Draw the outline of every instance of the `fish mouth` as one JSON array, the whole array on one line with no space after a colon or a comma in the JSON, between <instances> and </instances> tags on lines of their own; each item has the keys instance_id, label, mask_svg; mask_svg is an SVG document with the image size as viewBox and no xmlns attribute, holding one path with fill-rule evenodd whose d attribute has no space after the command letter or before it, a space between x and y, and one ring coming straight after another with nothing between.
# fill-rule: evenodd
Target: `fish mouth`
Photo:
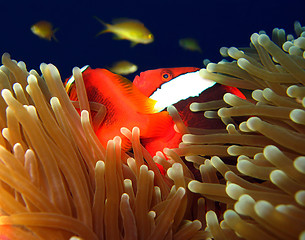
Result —
<instances>
[{"instance_id":1,"label":"fish mouth","mask_svg":"<svg viewBox=\"0 0 305 240\"><path fill-rule=\"evenodd\" d=\"M199 69L198 71L182 74L175 78L170 81L163 84L149 97L158 102L155 104L154 111L159 112L163 110L169 106L174 104L182 100L184 100L190 97L197 97L202 92L216 84L214 81L207 79L202 78L199 74Z\"/></svg>"},{"instance_id":2,"label":"fish mouth","mask_svg":"<svg viewBox=\"0 0 305 240\"><path fill-rule=\"evenodd\" d=\"M134 83L138 84L136 83L140 80L140 76L138 75L137 74L134 78L133 83L136 84Z\"/></svg>"},{"instance_id":3,"label":"fish mouth","mask_svg":"<svg viewBox=\"0 0 305 240\"><path fill-rule=\"evenodd\" d=\"M149 83L145 77L146 76L142 73L139 74L141 75L136 75L134 78L133 83L136 87L141 92L146 96L148 97L156 90L153 86L153 89L150 88L152 88Z\"/></svg>"}]
</instances>

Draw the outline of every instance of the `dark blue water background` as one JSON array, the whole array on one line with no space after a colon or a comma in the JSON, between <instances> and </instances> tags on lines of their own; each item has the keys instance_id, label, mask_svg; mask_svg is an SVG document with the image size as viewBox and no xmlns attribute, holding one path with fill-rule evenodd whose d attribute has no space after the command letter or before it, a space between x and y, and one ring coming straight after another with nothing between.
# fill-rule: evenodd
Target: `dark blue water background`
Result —
<instances>
[{"instance_id":1,"label":"dark blue water background","mask_svg":"<svg viewBox=\"0 0 305 240\"><path fill-rule=\"evenodd\" d=\"M221 1L217 0L203 1L182 0L118 1L63 1L5 1L0 8L1 23L0 44L0 53L9 52L14 59L25 61L29 69L38 69L41 62L52 63L59 69L63 79L71 75L71 71L74 66L82 67L87 64L94 68L104 67L116 61L125 59L135 63L140 67L138 72L161 67L173 67L190 66L203 67L203 59L207 58L214 62L222 59L219 53L219 48L223 46L248 46L250 35L263 29L270 35L274 27L284 28L288 33L293 33L293 22L298 19L305 26L305 0L291 1ZM112 39L112 34L105 34L95 38L95 35L104 28L93 16L97 16L106 22L111 22L112 19L125 17L137 19L143 22L148 29L154 34L155 40L152 44L130 47L130 41L117 41ZM47 20L60 29L55 34L59 42L40 39L30 31L31 25L40 20ZM179 46L178 40L184 37L193 37L197 39L202 49L202 53L186 51Z\"/></svg>"}]
</instances>

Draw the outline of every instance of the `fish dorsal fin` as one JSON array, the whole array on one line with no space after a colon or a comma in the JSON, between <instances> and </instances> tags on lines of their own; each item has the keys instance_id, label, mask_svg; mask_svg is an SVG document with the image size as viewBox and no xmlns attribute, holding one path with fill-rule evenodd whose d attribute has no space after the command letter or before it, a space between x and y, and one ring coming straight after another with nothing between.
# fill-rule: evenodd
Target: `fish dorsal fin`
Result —
<instances>
[{"instance_id":1,"label":"fish dorsal fin","mask_svg":"<svg viewBox=\"0 0 305 240\"><path fill-rule=\"evenodd\" d=\"M121 89L122 94L126 96L126 101L130 101L131 105L135 106L137 110L137 112L145 114L149 114L154 113L154 107L156 103L156 101L147 97L135 87L131 81L124 77L120 75L114 74L114 80L118 82L118 83L117 87Z\"/></svg>"},{"instance_id":2,"label":"fish dorsal fin","mask_svg":"<svg viewBox=\"0 0 305 240\"><path fill-rule=\"evenodd\" d=\"M131 108L135 111L139 113L148 114L154 113L154 108L156 101L147 97L135 87L131 81L121 75L115 74L105 69L90 69L85 71L83 76L85 81L90 81L89 85L95 86L100 89L103 89L103 96L113 103L116 102L120 105L119 107L125 106ZM88 96L90 99L90 95L88 92ZM92 102L96 99L91 99Z\"/></svg>"},{"instance_id":3,"label":"fish dorsal fin","mask_svg":"<svg viewBox=\"0 0 305 240\"><path fill-rule=\"evenodd\" d=\"M143 23L138 20L134 19L126 18L116 18L118 19L113 19L112 22L112 24L119 24L129 22L137 23L138 24L142 24L143 26Z\"/></svg>"}]
</instances>

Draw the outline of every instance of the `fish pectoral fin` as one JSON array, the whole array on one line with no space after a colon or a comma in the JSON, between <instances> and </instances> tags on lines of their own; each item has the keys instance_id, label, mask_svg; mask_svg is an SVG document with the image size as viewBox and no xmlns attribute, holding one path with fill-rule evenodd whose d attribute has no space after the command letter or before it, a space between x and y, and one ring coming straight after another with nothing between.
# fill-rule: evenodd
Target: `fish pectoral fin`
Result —
<instances>
[{"instance_id":1,"label":"fish pectoral fin","mask_svg":"<svg viewBox=\"0 0 305 240\"><path fill-rule=\"evenodd\" d=\"M170 131L174 129L172 129L174 127L174 123L167 111L157 113L149 115L149 121L146 128L146 133L144 129L142 129L142 131L141 136L142 134L144 138L151 138L163 136Z\"/></svg>"}]
</instances>

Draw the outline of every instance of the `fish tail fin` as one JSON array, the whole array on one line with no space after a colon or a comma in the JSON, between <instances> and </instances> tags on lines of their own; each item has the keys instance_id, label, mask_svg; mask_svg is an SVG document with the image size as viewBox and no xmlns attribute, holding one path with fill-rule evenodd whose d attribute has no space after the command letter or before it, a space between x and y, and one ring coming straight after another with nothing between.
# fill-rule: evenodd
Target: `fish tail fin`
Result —
<instances>
[{"instance_id":1,"label":"fish tail fin","mask_svg":"<svg viewBox=\"0 0 305 240\"><path fill-rule=\"evenodd\" d=\"M106 23L99 18L95 16L93 17L99 22L107 28L103 30L96 34L98 35L95 36L98 36L104 33L110 32L109 27L110 29L111 25Z\"/></svg>"},{"instance_id":2,"label":"fish tail fin","mask_svg":"<svg viewBox=\"0 0 305 240\"><path fill-rule=\"evenodd\" d=\"M60 28L55 28L53 31L52 38L57 42L59 42L55 35L55 34L59 29Z\"/></svg>"},{"instance_id":3,"label":"fish tail fin","mask_svg":"<svg viewBox=\"0 0 305 240\"><path fill-rule=\"evenodd\" d=\"M96 16L93 16L96 20L100 22L101 24L106 26L108 24L106 23Z\"/></svg>"}]
</instances>

